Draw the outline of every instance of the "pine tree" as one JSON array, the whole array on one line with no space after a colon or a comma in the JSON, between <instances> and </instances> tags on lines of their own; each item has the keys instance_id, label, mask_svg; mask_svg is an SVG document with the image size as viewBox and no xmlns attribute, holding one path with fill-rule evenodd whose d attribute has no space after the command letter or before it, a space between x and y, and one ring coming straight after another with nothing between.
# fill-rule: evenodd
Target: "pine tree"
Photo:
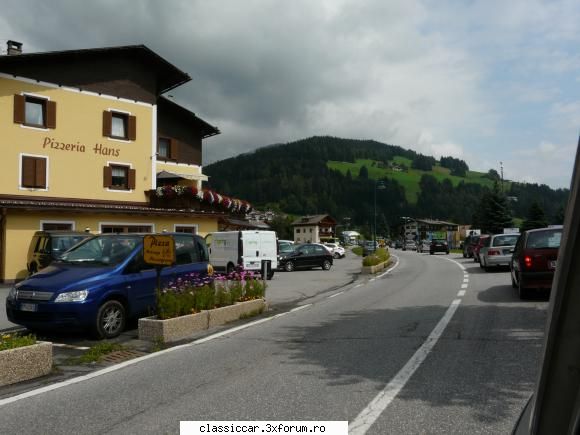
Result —
<instances>
[{"instance_id":1,"label":"pine tree","mask_svg":"<svg viewBox=\"0 0 580 435\"><path fill-rule=\"evenodd\" d=\"M498 183L496 181L492 191L483 195L481 200L479 212L479 217L481 220L481 228L483 232L494 234L502 233L504 228L510 228L514 225L506 196L501 191Z\"/></svg>"},{"instance_id":2,"label":"pine tree","mask_svg":"<svg viewBox=\"0 0 580 435\"><path fill-rule=\"evenodd\" d=\"M358 177L362 179L368 179L368 170L365 165L361 166L361 167L359 171Z\"/></svg>"},{"instance_id":3,"label":"pine tree","mask_svg":"<svg viewBox=\"0 0 580 435\"><path fill-rule=\"evenodd\" d=\"M542 228L547 227L548 223L543 210L537 201L534 201L531 205L526 219L522 225L522 231L538 228Z\"/></svg>"},{"instance_id":4,"label":"pine tree","mask_svg":"<svg viewBox=\"0 0 580 435\"><path fill-rule=\"evenodd\" d=\"M553 224L558 225L563 225L565 216L565 210L564 206L560 206L560 208L559 208L554 216L553 220Z\"/></svg>"}]
</instances>

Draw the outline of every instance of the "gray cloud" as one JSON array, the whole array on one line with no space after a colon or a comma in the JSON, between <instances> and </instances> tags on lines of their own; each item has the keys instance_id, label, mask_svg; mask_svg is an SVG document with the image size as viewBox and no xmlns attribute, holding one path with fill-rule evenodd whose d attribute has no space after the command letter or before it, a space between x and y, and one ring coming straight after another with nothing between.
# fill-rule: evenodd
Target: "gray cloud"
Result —
<instances>
[{"instance_id":1,"label":"gray cloud","mask_svg":"<svg viewBox=\"0 0 580 435\"><path fill-rule=\"evenodd\" d=\"M538 3L530 11L525 2L495 3L480 1L464 4L415 0L401 2L338 0L292 0L135 1L121 3L111 0L85 2L71 1L10 0L4 2L0 38L21 40L27 51L58 50L143 43L192 76L193 81L171 92L175 100L222 130L222 135L204 141L204 161L211 162L270 143L286 142L316 134L373 139L431 153L450 153L467 159L471 165L493 160L504 144L499 140L508 121L503 99L512 98L515 89L550 89L556 98L561 90L550 84L509 83L504 94L503 84L489 78L502 73L494 62L515 62L529 35L536 49L525 58L531 64L549 58L549 40L575 41L577 34L573 2L565 1L557 7ZM540 146L540 140L556 143L567 142L546 132L533 146ZM550 34L550 25L564 15L569 16ZM523 95L519 102L543 100ZM565 65L578 73L577 61Z\"/></svg>"}]
</instances>

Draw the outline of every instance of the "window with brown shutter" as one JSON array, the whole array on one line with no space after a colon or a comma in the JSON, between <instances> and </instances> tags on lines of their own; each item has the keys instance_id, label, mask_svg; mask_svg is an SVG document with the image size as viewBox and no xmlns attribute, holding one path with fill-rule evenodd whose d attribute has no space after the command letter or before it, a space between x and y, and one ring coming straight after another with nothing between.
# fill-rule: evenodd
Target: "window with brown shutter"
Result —
<instances>
[{"instance_id":1,"label":"window with brown shutter","mask_svg":"<svg viewBox=\"0 0 580 435\"><path fill-rule=\"evenodd\" d=\"M126 113L111 111L103 111L103 136L109 137L115 139L129 140L132 141L136 140L136 116L131 116Z\"/></svg>"},{"instance_id":2,"label":"window with brown shutter","mask_svg":"<svg viewBox=\"0 0 580 435\"><path fill-rule=\"evenodd\" d=\"M103 180L104 187L115 190L131 190L135 189L136 181L136 170L132 169L128 166L112 164L104 167Z\"/></svg>"},{"instance_id":3,"label":"window with brown shutter","mask_svg":"<svg viewBox=\"0 0 580 435\"><path fill-rule=\"evenodd\" d=\"M42 157L22 156L21 187L34 188L47 188L47 159Z\"/></svg>"},{"instance_id":4,"label":"window with brown shutter","mask_svg":"<svg viewBox=\"0 0 580 435\"><path fill-rule=\"evenodd\" d=\"M18 123L23 125L40 128L47 128L52 129L56 128L56 103L47 99L26 95L14 95L14 110L13 117L14 123Z\"/></svg>"}]
</instances>

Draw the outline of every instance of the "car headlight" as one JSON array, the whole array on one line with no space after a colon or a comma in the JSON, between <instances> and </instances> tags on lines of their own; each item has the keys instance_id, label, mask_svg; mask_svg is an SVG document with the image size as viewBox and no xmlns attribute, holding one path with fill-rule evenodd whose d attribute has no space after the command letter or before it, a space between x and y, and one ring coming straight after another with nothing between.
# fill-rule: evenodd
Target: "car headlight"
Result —
<instances>
[{"instance_id":1,"label":"car headlight","mask_svg":"<svg viewBox=\"0 0 580 435\"><path fill-rule=\"evenodd\" d=\"M14 286L12 286L9 293L7 297L10 300L16 300L18 292L17 288Z\"/></svg>"},{"instance_id":2,"label":"car headlight","mask_svg":"<svg viewBox=\"0 0 580 435\"><path fill-rule=\"evenodd\" d=\"M89 290L79 290L81 291L66 292L59 294L55 300L55 302L80 302L84 301L87 297L89 292L87 291Z\"/></svg>"}]
</instances>

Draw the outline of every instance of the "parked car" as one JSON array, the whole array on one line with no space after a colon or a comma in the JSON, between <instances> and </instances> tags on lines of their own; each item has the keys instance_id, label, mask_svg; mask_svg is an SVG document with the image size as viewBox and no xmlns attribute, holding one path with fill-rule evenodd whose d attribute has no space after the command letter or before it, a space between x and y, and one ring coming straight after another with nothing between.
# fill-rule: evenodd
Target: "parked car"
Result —
<instances>
[{"instance_id":1,"label":"parked car","mask_svg":"<svg viewBox=\"0 0 580 435\"><path fill-rule=\"evenodd\" d=\"M417 244L417 249L416 247L417 252L421 253L430 251L430 243L432 243L428 240L423 240Z\"/></svg>"},{"instance_id":2,"label":"parked car","mask_svg":"<svg viewBox=\"0 0 580 435\"><path fill-rule=\"evenodd\" d=\"M27 270L31 275L46 267L50 264L66 251L78 243L92 236L90 233L69 231L37 231L32 238L29 247L27 258Z\"/></svg>"},{"instance_id":3,"label":"parked car","mask_svg":"<svg viewBox=\"0 0 580 435\"><path fill-rule=\"evenodd\" d=\"M214 232L211 236L211 245L209 248L209 254L210 262L217 271L222 271L230 273L238 267L248 271L261 272L264 261L269 262L270 267L267 273L267 278L271 280L278 265L278 245L275 231L236 231Z\"/></svg>"},{"instance_id":4,"label":"parked car","mask_svg":"<svg viewBox=\"0 0 580 435\"><path fill-rule=\"evenodd\" d=\"M401 249L403 245L402 241L398 239L394 241L393 246L396 249Z\"/></svg>"},{"instance_id":5,"label":"parked car","mask_svg":"<svg viewBox=\"0 0 580 435\"><path fill-rule=\"evenodd\" d=\"M473 250L474 248L477 244L479 240L480 235L472 235L474 236L469 236L465 239L463 247L463 257L466 258L472 258L473 256Z\"/></svg>"},{"instance_id":6,"label":"parked car","mask_svg":"<svg viewBox=\"0 0 580 435\"><path fill-rule=\"evenodd\" d=\"M484 268L488 272L492 266L509 266L512 255L517 241L520 235L518 234L496 234L489 237L479 251L480 267Z\"/></svg>"},{"instance_id":7,"label":"parked car","mask_svg":"<svg viewBox=\"0 0 580 435\"><path fill-rule=\"evenodd\" d=\"M333 255L329 252L327 248L320 244L309 243L296 246L294 250L288 254L281 257L280 259L279 268L284 270L290 272L296 269L320 267L324 270L329 270L333 263Z\"/></svg>"},{"instance_id":8,"label":"parked car","mask_svg":"<svg viewBox=\"0 0 580 435\"><path fill-rule=\"evenodd\" d=\"M429 247L429 252L431 256L437 252L445 252L443 253L449 254L449 249L448 242L444 239L433 239L430 244Z\"/></svg>"},{"instance_id":9,"label":"parked car","mask_svg":"<svg viewBox=\"0 0 580 435\"><path fill-rule=\"evenodd\" d=\"M416 250L417 246L416 242L413 240L407 240L403 242L402 249L403 251L410 250Z\"/></svg>"},{"instance_id":10,"label":"parked car","mask_svg":"<svg viewBox=\"0 0 580 435\"><path fill-rule=\"evenodd\" d=\"M558 253L560 245L562 233L562 226L557 227L537 229L524 232L519 238L516 244L510 263L510 271L512 283L512 287L517 288L520 299L525 299L531 289L551 289L552 282L557 264Z\"/></svg>"},{"instance_id":11,"label":"parked car","mask_svg":"<svg viewBox=\"0 0 580 435\"><path fill-rule=\"evenodd\" d=\"M346 251L343 247L336 243L325 243L324 246L328 248L332 254L334 259L338 259L342 258L346 255Z\"/></svg>"},{"instance_id":12,"label":"parked car","mask_svg":"<svg viewBox=\"0 0 580 435\"><path fill-rule=\"evenodd\" d=\"M145 263L143 256L143 234L101 234L84 240L69 250L49 266L12 287L6 300L7 317L12 322L32 330L41 330L57 328L77 328L90 330L94 336L101 338L111 338L121 334L129 318L150 315L155 311L156 301L157 275L154 267ZM161 270L162 286L181 276L192 273L207 274L209 265L209 256L204 240L196 235L181 233L166 233L162 235L172 235L175 242L176 263Z\"/></svg>"},{"instance_id":13,"label":"parked car","mask_svg":"<svg viewBox=\"0 0 580 435\"><path fill-rule=\"evenodd\" d=\"M473 256L473 261L477 263L479 263L479 254L480 250L483 246L487 246L489 245L490 235L480 235L477 242L474 246L472 250Z\"/></svg>"}]
</instances>

